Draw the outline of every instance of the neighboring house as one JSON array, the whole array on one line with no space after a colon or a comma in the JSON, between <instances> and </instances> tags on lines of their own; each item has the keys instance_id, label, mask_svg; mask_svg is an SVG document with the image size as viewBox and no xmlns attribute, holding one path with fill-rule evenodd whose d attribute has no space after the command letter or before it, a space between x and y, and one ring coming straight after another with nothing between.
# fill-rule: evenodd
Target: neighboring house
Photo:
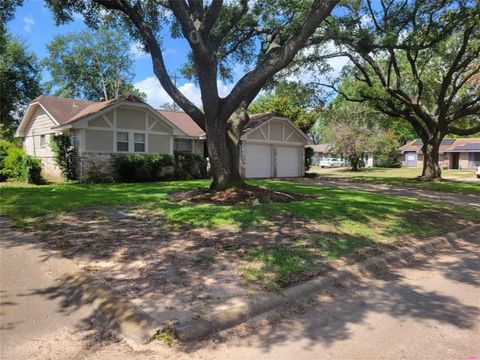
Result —
<instances>
[{"instance_id":1,"label":"neighboring house","mask_svg":"<svg viewBox=\"0 0 480 360\"><path fill-rule=\"evenodd\" d=\"M343 160L343 155L335 154L332 150L333 146L331 144L325 143L327 144L306 145L314 150L314 154L312 160L312 165L319 166L320 162L329 158L339 158ZM374 158L373 155L366 154L364 160L366 167L372 167Z\"/></svg>"},{"instance_id":2,"label":"neighboring house","mask_svg":"<svg viewBox=\"0 0 480 360\"><path fill-rule=\"evenodd\" d=\"M41 159L45 172L50 176L61 176L60 171L54 161L54 157L49 143L51 134L63 133L72 136L77 163L77 175L82 177L93 171L100 172L104 175L111 174L111 155L126 153L161 153L173 155L174 150L191 152L202 156L206 155L205 148L206 134L186 113L157 110L134 97L127 97L101 102L95 102L46 96L41 95L30 103L15 135L23 139L26 152ZM303 172L303 149L308 139L291 121L273 114L263 114L252 118L245 128L241 143L242 157L239 165L242 175L248 177L301 176Z\"/></svg>"},{"instance_id":3,"label":"neighboring house","mask_svg":"<svg viewBox=\"0 0 480 360\"><path fill-rule=\"evenodd\" d=\"M444 139L441 143L439 151L439 164L441 168L448 169L473 169L478 166L480 166L480 138L458 138L456 139ZM421 139L416 139L406 144L399 148L399 159L403 167L423 167L423 156L422 149L423 143Z\"/></svg>"},{"instance_id":4,"label":"neighboring house","mask_svg":"<svg viewBox=\"0 0 480 360\"><path fill-rule=\"evenodd\" d=\"M313 149L314 153L312 159L312 165L314 165L318 166L322 160L324 160L330 158L335 158L340 157L342 156L338 156L332 152L332 145L330 144L318 144L314 145L307 145L307 147L309 147Z\"/></svg>"}]
</instances>

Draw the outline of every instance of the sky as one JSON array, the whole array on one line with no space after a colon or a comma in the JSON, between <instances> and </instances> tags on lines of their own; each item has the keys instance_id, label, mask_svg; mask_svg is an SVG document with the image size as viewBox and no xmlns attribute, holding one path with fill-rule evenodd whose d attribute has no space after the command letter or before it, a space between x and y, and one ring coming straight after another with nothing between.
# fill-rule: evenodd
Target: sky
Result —
<instances>
[{"instance_id":1,"label":"sky","mask_svg":"<svg viewBox=\"0 0 480 360\"><path fill-rule=\"evenodd\" d=\"M7 24L10 32L25 43L29 50L33 52L41 59L49 55L46 46L57 35L80 31L86 29L81 15L74 16L74 21L68 24L56 26L51 12L42 0L27 0L23 6L16 9L15 18ZM153 73L150 55L143 53L139 48L138 44L132 42L130 49L131 54L134 59L134 85L146 94L148 103L157 108L167 102L172 102L170 98L162 87ZM166 67L170 74L176 71L178 88L184 95L197 105L201 106L200 90L196 84L180 77L179 69L185 62L188 51L188 44L182 39L171 39L166 32L162 38ZM221 96L228 95L234 84L226 84L218 81L219 92ZM346 61L341 59L330 61L335 73L339 73ZM43 82L49 79L48 71L44 70L42 74ZM235 76L235 81L243 74L238 66Z\"/></svg>"}]
</instances>

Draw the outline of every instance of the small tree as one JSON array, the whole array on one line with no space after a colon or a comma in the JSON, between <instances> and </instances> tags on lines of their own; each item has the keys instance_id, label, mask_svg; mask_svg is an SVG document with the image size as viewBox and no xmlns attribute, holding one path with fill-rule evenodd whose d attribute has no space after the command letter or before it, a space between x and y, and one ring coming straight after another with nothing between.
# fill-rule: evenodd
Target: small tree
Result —
<instances>
[{"instance_id":1,"label":"small tree","mask_svg":"<svg viewBox=\"0 0 480 360\"><path fill-rule=\"evenodd\" d=\"M378 121L374 120L377 116L374 111L365 104L349 103L341 100L341 102L332 104L331 108L325 113L326 118L323 136L324 140L332 145L332 151L341 154L348 160L353 171L358 171L366 154L373 154L377 152L379 148L378 143L385 133L379 128Z\"/></svg>"}]
</instances>

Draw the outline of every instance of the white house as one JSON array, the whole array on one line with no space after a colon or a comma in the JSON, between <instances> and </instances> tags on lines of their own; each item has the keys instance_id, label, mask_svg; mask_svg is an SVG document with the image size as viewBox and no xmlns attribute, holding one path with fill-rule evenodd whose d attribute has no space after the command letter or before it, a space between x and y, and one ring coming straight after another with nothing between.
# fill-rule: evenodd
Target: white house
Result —
<instances>
[{"instance_id":1,"label":"white house","mask_svg":"<svg viewBox=\"0 0 480 360\"><path fill-rule=\"evenodd\" d=\"M51 176L61 176L60 171L53 160L53 153L49 145L50 134L63 133L73 136L74 149L77 155L77 174L81 177L93 170L108 174L111 170L111 155L121 153L138 153L142 154L155 153L173 154L174 150L191 152L206 157L205 145L206 133L186 113L157 110L136 98L127 97L101 102L94 102L41 95L30 103L15 135L23 139L26 152L41 159L45 172ZM308 143L308 139L290 120L273 113L253 115L250 121L245 127L241 140L241 157L239 165L242 176L249 178L290 177L302 176L304 172L304 146Z\"/></svg>"}]
</instances>

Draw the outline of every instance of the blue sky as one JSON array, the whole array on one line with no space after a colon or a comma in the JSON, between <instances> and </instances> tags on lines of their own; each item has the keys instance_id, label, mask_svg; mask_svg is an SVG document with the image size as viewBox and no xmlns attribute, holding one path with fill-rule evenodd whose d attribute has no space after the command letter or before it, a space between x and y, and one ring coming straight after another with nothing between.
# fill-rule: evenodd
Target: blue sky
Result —
<instances>
[{"instance_id":1,"label":"blue sky","mask_svg":"<svg viewBox=\"0 0 480 360\"><path fill-rule=\"evenodd\" d=\"M42 0L27 0L22 7L17 8L14 19L7 24L10 32L20 39L41 59L48 55L46 45L52 40L55 35L64 34L74 31L80 31L86 28L80 15L74 16L75 20L69 24L56 26L51 12ZM170 98L163 89L154 75L152 69L152 64L150 56L141 52L133 42L130 50L134 59L134 85L147 94L147 102L154 107L158 107L166 102L171 102ZM172 39L166 32L162 38L166 66L169 72L177 71L177 75L181 75L178 70L185 61L188 50L188 45L185 40ZM197 85L179 77L177 84L180 90L192 101L198 105L201 105L200 91ZM233 84L224 84L220 80L218 84L220 95L225 97L230 91ZM332 60L331 64L335 73L339 72L345 61ZM43 81L48 80L49 76L48 71L43 70ZM238 68L237 78L243 74Z\"/></svg>"}]
</instances>

